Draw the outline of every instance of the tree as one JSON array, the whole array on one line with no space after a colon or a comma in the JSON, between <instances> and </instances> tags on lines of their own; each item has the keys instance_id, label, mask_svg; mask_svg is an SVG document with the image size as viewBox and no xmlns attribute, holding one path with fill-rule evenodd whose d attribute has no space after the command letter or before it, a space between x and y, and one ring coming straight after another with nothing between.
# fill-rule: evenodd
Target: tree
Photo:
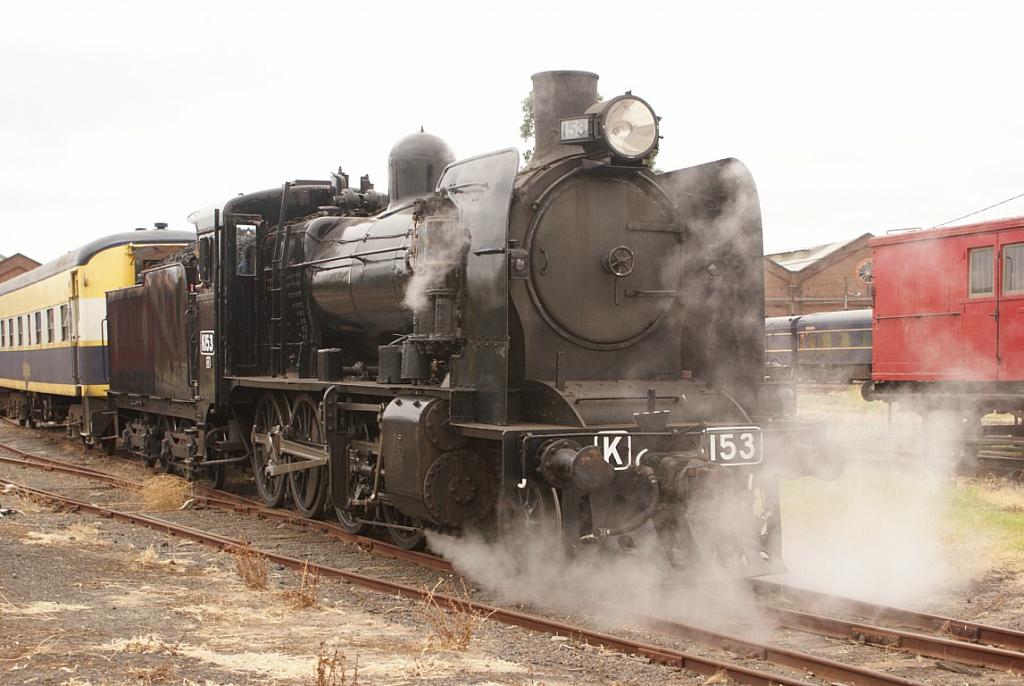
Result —
<instances>
[{"instance_id":1,"label":"tree","mask_svg":"<svg viewBox=\"0 0 1024 686\"><path fill-rule=\"evenodd\" d=\"M523 154L524 161L529 162L533 154L533 141L535 129L534 118L534 104L532 90L522 101L521 105L522 109L523 119L520 128L520 135L523 141L527 142L531 145Z\"/></svg>"}]
</instances>

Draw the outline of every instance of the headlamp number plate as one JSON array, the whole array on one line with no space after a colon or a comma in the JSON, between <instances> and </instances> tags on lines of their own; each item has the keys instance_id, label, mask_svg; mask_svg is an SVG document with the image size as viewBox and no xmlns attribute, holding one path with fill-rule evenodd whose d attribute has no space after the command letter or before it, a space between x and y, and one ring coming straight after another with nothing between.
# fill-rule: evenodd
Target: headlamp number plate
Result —
<instances>
[{"instance_id":1,"label":"headlamp number plate","mask_svg":"<svg viewBox=\"0 0 1024 686\"><path fill-rule=\"evenodd\" d=\"M560 142L568 142L588 140L592 138L591 124L592 122L590 117L578 117L574 118L560 120Z\"/></svg>"},{"instance_id":2,"label":"headlamp number plate","mask_svg":"<svg viewBox=\"0 0 1024 686\"><path fill-rule=\"evenodd\" d=\"M763 461L763 437L760 428L752 426L740 426L738 427L717 427L706 429L702 437L702 449L708 461L725 466L736 466L758 464Z\"/></svg>"}]
</instances>

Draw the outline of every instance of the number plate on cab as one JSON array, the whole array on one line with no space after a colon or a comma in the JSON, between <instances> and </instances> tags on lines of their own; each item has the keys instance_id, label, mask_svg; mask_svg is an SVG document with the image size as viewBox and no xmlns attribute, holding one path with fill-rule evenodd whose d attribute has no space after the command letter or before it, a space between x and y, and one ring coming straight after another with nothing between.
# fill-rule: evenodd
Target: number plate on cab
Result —
<instances>
[{"instance_id":1,"label":"number plate on cab","mask_svg":"<svg viewBox=\"0 0 1024 686\"><path fill-rule=\"evenodd\" d=\"M742 426L740 427L717 427L706 429L703 434L702 441L702 447L709 461L726 466L752 465L762 462L763 456L763 447L762 434L760 428L752 426Z\"/></svg>"}]
</instances>

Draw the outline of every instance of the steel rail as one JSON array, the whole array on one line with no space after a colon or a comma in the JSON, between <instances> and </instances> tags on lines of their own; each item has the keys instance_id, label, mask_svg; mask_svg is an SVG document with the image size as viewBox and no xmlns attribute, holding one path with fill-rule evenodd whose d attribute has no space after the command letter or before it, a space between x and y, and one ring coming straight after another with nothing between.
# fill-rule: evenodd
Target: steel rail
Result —
<instances>
[{"instance_id":1,"label":"steel rail","mask_svg":"<svg viewBox=\"0 0 1024 686\"><path fill-rule=\"evenodd\" d=\"M297 571L310 570L322 577L338 579L373 591L420 600L430 597L440 606L445 606L451 611L474 614L488 619L538 632L564 636L628 654L640 655L658 663L707 675L722 673L735 681L753 686L813 686L807 682L664 647L624 638L529 614L383 580L357 573L252 547L245 542L139 514L115 510L0 478L0 483L9 485L21 492L69 507L72 511L90 513L104 518L149 528L160 533L194 541L221 552L252 551L269 561Z\"/></svg>"},{"instance_id":2,"label":"steel rail","mask_svg":"<svg viewBox=\"0 0 1024 686\"><path fill-rule=\"evenodd\" d=\"M1024 632L932 614L890 607L760 580L751 580L751 587L759 594L779 594L817 611L827 608L831 611L836 611L898 626L949 635L960 640L1003 647L1011 650L1024 651Z\"/></svg>"},{"instance_id":3,"label":"steel rail","mask_svg":"<svg viewBox=\"0 0 1024 686\"><path fill-rule=\"evenodd\" d=\"M367 552L394 559L408 561L440 571L453 571L452 565L446 560L423 552L406 550L383 541L347 532L340 525L320 520L309 519L288 510L267 507L263 503L199 484L192 484L197 492L196 501L200 504L263 518L279 520L310 530L330 535L341 541L356 545ZM140 489L142 483L97 470L30 453L0 442L0 448L19 455L23 460L0 455L0 462L60 472L104 482L116 486L133 490ZM132 464L138 464L132 460L123 460Z\"/></svg>"},{"instance_id":4,"label":"steel rail","mask_svg":"<svg viewBox=\"0 0 1024 686\"><path fill-rule=\"evenodd\" d=\"M1024 653L991 646L943 638L896 629L882 627L804 612L763 605L758 610L784 627L839 639L846 639L866 644L897 649L929 657L989 668L1012 670L1019 673L1024 672Z\"/></svg>"},{"instance_id":5,"label":"steel rail","mask_svg":"<svg viewBox=\"0 0 1024 686\"><path fill-rule=\"evenodd\" d=\"M740 655L811 673L819 677L836 680L861 686L911 686L921 683L898 676L844 663L779 646L752 641L677 622L654 617L616 605L598 601L587 601L596 606L605 607L608 611L630 616L636 621L658 632L691 641L710 649L723 649Z\"/></svg>"}]
</instances>

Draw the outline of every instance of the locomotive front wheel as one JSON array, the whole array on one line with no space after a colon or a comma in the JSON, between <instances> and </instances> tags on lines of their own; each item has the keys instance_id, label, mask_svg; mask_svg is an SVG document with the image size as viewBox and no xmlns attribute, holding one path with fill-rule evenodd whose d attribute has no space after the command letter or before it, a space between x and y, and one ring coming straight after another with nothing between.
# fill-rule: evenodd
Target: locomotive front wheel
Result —
<instances>
[{"instance_id":1,"label":"locomotive front wheel","mask_svg":"<svg viewBox=\"0 0 1024 686\"><path fill-rule=\"evenodd\" d=\"M384 520L388 525L387 530L390 538L395 545L405 550L423 550L426 546L426 537L422 530L422 522L415 518L403 514L389 505L384 505L383 510ZM399 527L417 527L415 531Z\"/></svg>"},{"instance_id":2,"label":"locomotive front wheel","mask_svg":"<svg viewBox=\"0 0 1024 686\"><path fill-rule=\"evenodd\" d=\"M296 508L303 517L316 518L323 513L327 492L327 473L324 466L287 473L289 489ZM319 419L318 406L311 396L304 394L297 398L292 408L290 425L292 439L317 445L325 444L324 432ZM290 461L292 457L285 455L286 461Z\"/></svg>"},{"instance_id":3,"label":"locomotive front wheel","mask_svg":"<svg viewBox=\"0 0 1024 686\"><path fill-rule=\"evenodd\" d=\"M337 520L343 529L348 533L354 535L361 535L367 532L370 526L363 522L358 521L357 514L341 508L335 507L334 509Z\"/></svg>"},{"instance_id":4,"label":"locomotive front wheel","mask_svg":"<svg viewBox=\"0 0 1024 686\"><path fill-rule=\"evenodd\" d=\"M262 445L253 444L251 454L251 460L257 489L265 504L269 507L278 507L284 502L286 482L283 476L270 476L264 471L269 459ZM287 424L285 414L282 405L274 395L268 392L263 394L258 401L254 416L253 427L256 433L267 433L275 426L282 427Z\"/></svg>"},{"instance_id":5,"label":"locomotive front wheel","mask_svg":"<svg viewBox=\"0 0 1024 686\"><path fill-rule=\"evenodd\" d=\"M531 482L525 488L516 490L514 495L501 503L499 526L499 535L508 537L512 540L519 539L529 541L545 541L557 540L561 536L562 524L562 516L559 498L556 489Z\"/></svg>"}]
</instances>

